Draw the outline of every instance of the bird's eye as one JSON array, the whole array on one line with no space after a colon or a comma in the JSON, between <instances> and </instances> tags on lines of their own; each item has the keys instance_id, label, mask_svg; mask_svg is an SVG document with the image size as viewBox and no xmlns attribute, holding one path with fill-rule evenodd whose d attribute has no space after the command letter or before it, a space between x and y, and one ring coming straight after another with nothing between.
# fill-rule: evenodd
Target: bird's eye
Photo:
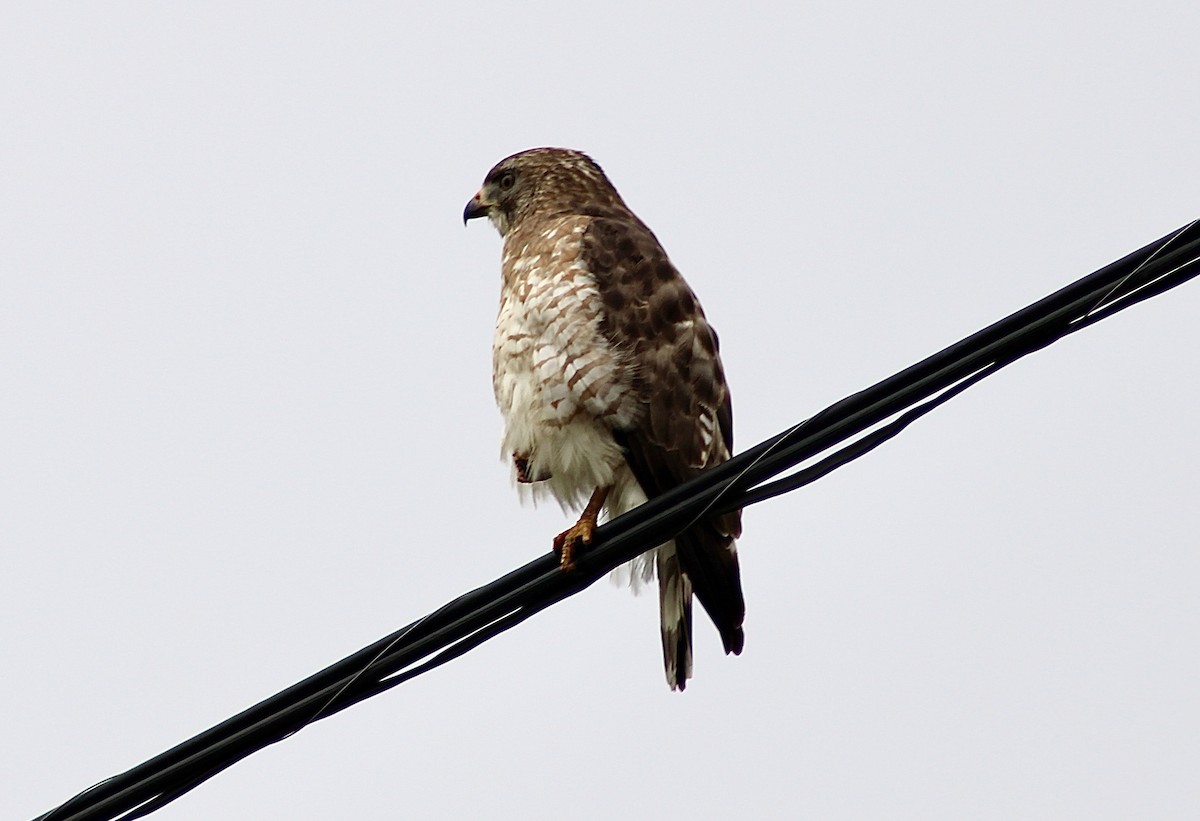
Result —
<instances>
[{"instance_id":1,"label":"bird's eye","mask_svg":"<svg viewBox=\"0 0 1200 821\"><path fill-rule=\"evenodd\" d=\"M508 190L512 188L515 182L515 175L511 172L507 172L502 175L499 181L500 188L504 190Z\"/></svg>"}]
</instances>

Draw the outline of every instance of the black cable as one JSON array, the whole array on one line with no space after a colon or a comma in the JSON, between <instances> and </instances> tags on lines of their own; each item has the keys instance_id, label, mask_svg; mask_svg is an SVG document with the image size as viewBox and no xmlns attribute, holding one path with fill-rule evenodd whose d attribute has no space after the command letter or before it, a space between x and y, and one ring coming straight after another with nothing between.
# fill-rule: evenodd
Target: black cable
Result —
<instances>
[{"instance_id":1,"label":"black cable","mask_svg":"<svg viewBox=\"0 0 1200 821\"><path fill-rule=\"evenodd\" d=\"M556 557L549 553L472 592L233 717L130 770L94 785L36 821L84 821L88 819L138 818L156 810L245 757L359 701L378 694L457 657L559 601L582 590L614 568L668 539L699 517L755 503L809 483L879 446L917 419L979 381L1029 353L1200 274L1200 223L1195 221L875 385L838 402L809 419L598 528L590 549L577 559L575 572L561 573ZM768 482L774 477L850 439L850 443L788 477Z\"/></svg>"}]
</instances>

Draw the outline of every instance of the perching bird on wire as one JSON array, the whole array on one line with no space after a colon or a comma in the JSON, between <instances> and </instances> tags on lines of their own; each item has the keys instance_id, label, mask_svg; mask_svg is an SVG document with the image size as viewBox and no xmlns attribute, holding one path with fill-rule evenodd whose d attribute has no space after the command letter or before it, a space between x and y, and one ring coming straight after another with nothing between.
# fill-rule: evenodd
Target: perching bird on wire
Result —
<instances>
[{"instance_id":1,"label":"perching bird on wire","mask_svg":"<svg viewBox=\"0 0 1200 821\"><path fill-rule=\"evenodd\" d=\"M517 485L583 510L578 522L553 540L564 571L571 570L575 553L589 543L601 512L613 518L728 458L732 447L732 406L718 351L718 341L696 298L651 231L627 207L599 166L582 152L559 148L537 148L510 156L493 167L464 210L464 221L486 215L504 238L501 297L493 350L493 387L505 424L501 454L512 462ZM741 530L739 510L699 521L645 557L631 572L632 581L658 576L663 657L670 688L683 690L692 673L691 599L694 592L718 629L727 653L742 652L744 607L735 541Z\"/></svg>"}]
</instances>

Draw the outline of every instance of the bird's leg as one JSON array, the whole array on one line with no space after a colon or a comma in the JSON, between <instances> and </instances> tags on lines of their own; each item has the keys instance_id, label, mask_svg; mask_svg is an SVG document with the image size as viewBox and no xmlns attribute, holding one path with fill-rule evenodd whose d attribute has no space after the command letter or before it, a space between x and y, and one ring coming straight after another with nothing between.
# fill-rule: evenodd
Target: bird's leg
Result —
<instances>
[{"instance_id":1,"label":"bird's leg","mask_svg":"<svg viewBox=\"0 0 1200 821\"><path fill-rule=\"evenodd\" d=\"M554 550L560 557L562 571L568 571L574 568L573 551L580 542L584 545L590 544L596 526L597 518L612 487L597 487L575 525L554 538Z\"/></svg>"}]
</instances>

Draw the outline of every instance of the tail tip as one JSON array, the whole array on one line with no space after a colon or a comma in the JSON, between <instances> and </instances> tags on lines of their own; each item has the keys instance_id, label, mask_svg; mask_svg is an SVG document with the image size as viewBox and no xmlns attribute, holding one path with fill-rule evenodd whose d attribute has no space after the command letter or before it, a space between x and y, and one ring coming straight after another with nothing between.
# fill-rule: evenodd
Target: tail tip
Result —
<instances>
[{"instance_id":1,"label":"tail tip","mask_svg":"<svg viewBox=\"0 0 1200 821\"><path fill-rule=\"evenodd\" d=\"M723 634L722 637L725 648L726 654L740 655L744 647L744 631L740 625L733 629Z\"/></svg>"}]
</instances>

